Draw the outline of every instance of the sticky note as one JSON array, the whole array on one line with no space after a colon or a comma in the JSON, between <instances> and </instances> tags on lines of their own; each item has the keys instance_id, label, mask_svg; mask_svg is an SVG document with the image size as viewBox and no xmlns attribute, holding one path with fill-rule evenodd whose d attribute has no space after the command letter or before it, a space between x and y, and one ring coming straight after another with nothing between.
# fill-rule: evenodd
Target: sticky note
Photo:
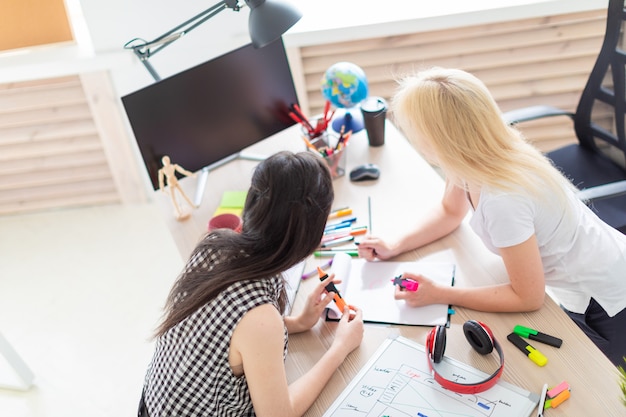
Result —
<instances>
[{"instance_id":1,"label":"sticky note","mask_svg":"<svg viewBox=\"0 0 626 417\"><path fill-rule=\"evenodd\" d=\"M225 213L231 213L236 215L241 216L243 209L245 205L245 201L247 196L247 191L226 191L222 194L222 198L220 204L212 216L216 216Z\"/></svg>"},{"instance_id":2,"label":"sticky note","mask_svg":"<svg viewBox=\"0 0 626 417\"><path fill-rule=\"evenodd\" d=\"M219 206L222 208L242 208L244 207L247 194L247 191L225 191L222 196L222 198Z\"/></svg>"}]
</instances>

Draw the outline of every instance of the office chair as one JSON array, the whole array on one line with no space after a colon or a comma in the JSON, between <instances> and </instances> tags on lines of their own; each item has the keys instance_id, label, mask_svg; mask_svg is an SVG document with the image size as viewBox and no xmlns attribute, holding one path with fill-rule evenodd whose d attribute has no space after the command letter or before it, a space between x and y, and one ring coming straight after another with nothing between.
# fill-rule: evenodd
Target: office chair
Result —
<instances>
[{"instance_id":1,"label":"office chair","mask_svg":"<svg viewBox=\"0 0 626 417\"><path fill-rule=\"evenodd\" d=\"M601 219L613 227L626 234L626 157L625 114L626 110L625 89L625 76L626 54L621 45L623 23L626 19L624 0L610 0L605 35L601 49L580 99L575 113L569 112L550 106L533 106L506 112L503 116L509 123L514 124L546 117L567 116L572 119L578 143L545 153L554 163L580 190L579 197L588 203Z\"/></svg>"}]
</instances>

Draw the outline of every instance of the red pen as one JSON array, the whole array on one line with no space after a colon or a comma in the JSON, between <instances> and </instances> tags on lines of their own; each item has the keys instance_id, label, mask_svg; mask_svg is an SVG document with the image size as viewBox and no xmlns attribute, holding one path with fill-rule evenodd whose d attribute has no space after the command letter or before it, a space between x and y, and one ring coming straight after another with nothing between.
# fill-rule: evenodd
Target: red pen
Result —
<instances>
[{"instance_id":1,"label":"red pen","mask_svg":"<svg viewBox=\"0 0 626 417\"><path fill-rule=\"evenodd\" d=\"M334 115L336 110L332 110L326 120L327 122L327 126L328 124L332 119Z\"/></svg>"},{"instance_id":2,"label":"red pen","mask_svg":"<svg viewBox=\"0 0 626 417\"><path fill-rule=\"evenodd\" d=\"M330 106L331 104L329 100L326 100L323 114L323 118L326 122L328 120L327 116L330 109Z\"/></svg>"},{"instance_id":3,"label":"red pen","mask_svg":"<svg viewBox=\"0 0 626 417\"><path fill-rule=\"evenodd\" d=\"M299 120L300 118L300 122L311 134L315 132L315 130L309 121L303 113L298 105L299 104L292 104L291 107L291 112L289 113L293 113Z\"/></svg>"}]
</instances>

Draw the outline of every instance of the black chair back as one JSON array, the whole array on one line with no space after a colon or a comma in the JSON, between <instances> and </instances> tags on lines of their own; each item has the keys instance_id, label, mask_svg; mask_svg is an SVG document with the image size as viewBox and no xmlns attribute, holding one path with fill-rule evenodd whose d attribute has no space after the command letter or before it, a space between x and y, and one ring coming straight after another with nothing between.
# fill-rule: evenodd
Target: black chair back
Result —
<instances>
[{"instance_id":1,"label":"black chair back","mask_svg":"<svg viewBox=\"0 0 626 417\"><path fill-rule=\"evenodd\" d=\"M589 150L607 152L611 155L611 159L619 165L622 169L626 168L626 142L625 123L626 104L625 93L626 89L625 80L626 53L623 47L623 30L626 17L623 0L609 0L606 30L604 40L599 54L586 85L583 91L574 118L574 127L580 144Z\"/></svg>"}]
</instances>

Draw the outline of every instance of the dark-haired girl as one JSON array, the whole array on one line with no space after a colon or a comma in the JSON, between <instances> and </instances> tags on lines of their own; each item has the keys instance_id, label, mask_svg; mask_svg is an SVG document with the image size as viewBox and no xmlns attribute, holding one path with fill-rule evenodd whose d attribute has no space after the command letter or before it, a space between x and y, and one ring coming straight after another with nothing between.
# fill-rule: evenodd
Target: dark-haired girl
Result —
<instances>
[{"instance_id":1,"label":"dark-haired girl","mask_svg":"<svg viewBox=\"0 0 626 417\"><path fill-rule=\"evenodd\" d=\"M221 229L210 233L197 246L172 289L167 300L165 317L157 331L156 351L147 372L139 415L152 417L221 416L300 416L311 406L331 376L350 352L360 345L363 334L362 313L356 308L354 315L346 311L337 328L334 341L327 351L309 371L291 384L287 383L284 361L287 351L287 334L309 330L318 320L324 308L331 302L333 294L325 291L324 286L333 280L332 276L320 283L308 297L305 307L299 316L284 316L286 301L285 283L281 273L308 257L319 245L334 197L330 173L323 160L309 153L280 152L260 163L254 172L243 212L243 229L241 233Z\"/></svg>"}]
</instances>

